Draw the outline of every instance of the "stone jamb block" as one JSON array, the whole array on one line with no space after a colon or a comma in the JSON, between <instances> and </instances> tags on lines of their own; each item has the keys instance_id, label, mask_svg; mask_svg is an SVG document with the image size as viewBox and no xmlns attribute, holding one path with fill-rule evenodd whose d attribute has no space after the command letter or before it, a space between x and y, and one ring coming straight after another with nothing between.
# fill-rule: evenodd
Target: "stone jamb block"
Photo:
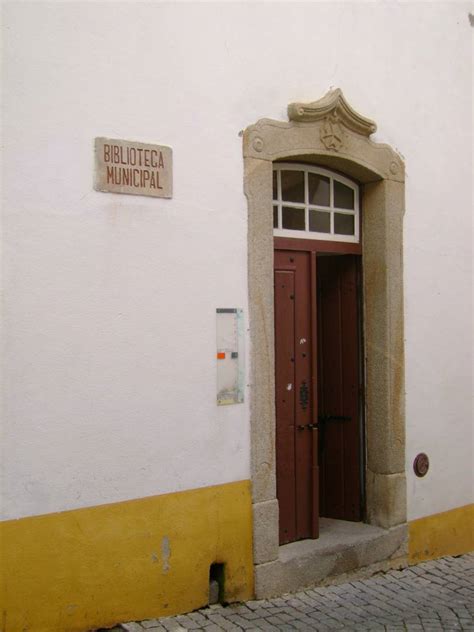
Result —
<instances>
[{"instance_id":1,"label":"stone jamb block","mask_svg":"<svg viewBox=\"0 0 474 632\"><path fill-rule=\"evenodd\" d=\"M260 564L272 561L278 559L279 545L279 538L278 525L279 513L278 500L273 500L254 504L253 509L254 541L254 564Z\"/></svg>"},{"instance_id":2,"label":"stone jamb block","mask_svg":"<svg viewBox=\"0 0 474 632\"><path fill-rule=\"evenodd\" d=\"M385 528L389 528L406 523L407 516L406 507L406 478L404 472L396 474L381 474L373 472L368 468L366 475L366 489L367 497L371 500L367 504L368 521L372 524Z\"/></svg>"}]
</instances>

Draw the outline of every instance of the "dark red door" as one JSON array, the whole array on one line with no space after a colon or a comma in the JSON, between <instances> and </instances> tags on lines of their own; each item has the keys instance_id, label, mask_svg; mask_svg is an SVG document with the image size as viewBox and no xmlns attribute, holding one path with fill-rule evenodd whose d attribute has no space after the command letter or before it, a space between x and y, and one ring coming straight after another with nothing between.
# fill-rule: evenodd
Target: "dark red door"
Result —
<instances>
[{"instance_id":1,"label":"dark red door","mask_svg":"<svg viewBox=\"0 0 474 632\"><path fill-rule=\"evenodd\" d=\"M320 443L319 447L320 481L320 516L355 521L361 520L361 497L359 397L360 388L358 351L359 345L358 298L358 257L353 255L319 256L317 262L318 364L318 409Z\"/></svg>"},{"instance_id":2,"label":"dark red door","mask_svg":"<svg viewBox=\"0 0 474 632\"><path fill-rule=\"evenodd\" d=\"M318 537L318 462L316 403L315 373L316 369L315 337L316 327L315 312L316 300L315 255L311 253L280 250L275 250L275 312L276 420L277 494L279 502L280 520L280 544L302 539Z\"/></svg>"}]
</instances>

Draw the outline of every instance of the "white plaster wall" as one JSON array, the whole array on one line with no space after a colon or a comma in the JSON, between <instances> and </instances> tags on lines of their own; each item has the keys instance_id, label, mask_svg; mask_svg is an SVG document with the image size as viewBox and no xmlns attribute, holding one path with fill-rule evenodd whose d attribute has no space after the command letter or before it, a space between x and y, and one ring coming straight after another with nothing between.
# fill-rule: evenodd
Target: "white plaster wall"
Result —
<instances>
[{"instance_id":1,"label":"white plaster wall","mask_svg":"<svg viewBox=\"0 0 474 632\"><path fill-rule=\"evenodd\" d=\"M467 3L403 4L330 3L296 4L26 3L4 4L4 66L4 316L3 517L12 518L250 478L248 404L218 408L215 404L215 307L247 307L246 254L246 202L242 192L241 129L265 116L285 120L288 101L319 99L331 85L342 88L351 105L380 124L376 138L399 148L407 162L407 208L405 229L407 376L407 470L410 519L464 505L472 500L471 316L469 311L471 251L471 36ZM97 135L171 145L174 153L174 198L167 200L93 192L93 140ZM416 480L410 467L414 456L420 450L428 452L432 465L427 478Z\"/></svg>"}]
</instances>

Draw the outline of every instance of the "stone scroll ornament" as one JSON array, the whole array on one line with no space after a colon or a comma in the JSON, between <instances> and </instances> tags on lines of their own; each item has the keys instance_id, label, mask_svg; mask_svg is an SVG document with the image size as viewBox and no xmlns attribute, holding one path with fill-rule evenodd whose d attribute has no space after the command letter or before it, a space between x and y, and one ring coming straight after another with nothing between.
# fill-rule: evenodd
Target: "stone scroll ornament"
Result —
<instances>
[{"instance_id":1,"label":"stone scroll ornament","mask_svg":"<svg viewBox=\"0 0 474 632\"><path fill-rule=\"evenodd\" d=\"M349 105L340 89L329 90L326 95L317 101L308 104L300 103L293 103L288 106L288 115L290 120L300 122L321 122L320 136L322 144L329 150L339 151L344 146L345 138L344 127L358 134L368 137L377 130L375 122L359 114Z\"/></svg>"}]
</instances>

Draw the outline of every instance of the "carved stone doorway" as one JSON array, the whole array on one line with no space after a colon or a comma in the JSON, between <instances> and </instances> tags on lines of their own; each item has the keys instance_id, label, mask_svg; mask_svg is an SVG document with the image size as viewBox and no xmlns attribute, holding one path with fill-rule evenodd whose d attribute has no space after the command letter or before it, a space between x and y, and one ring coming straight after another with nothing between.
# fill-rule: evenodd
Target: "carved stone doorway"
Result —
<instances>
[{"instance_id":1,"label":"carved stone doorway","mask_svg":"<svg viewBox=\"0 0 474 632\"><path fill-rule=\"evenodd\" d=\"M406 543L406 496L405 463L403 306L402 227L404 209L404 163L390 146L372 142L369 137L376 129L375 123L354 111L339 90L332 90L319 101L309 104L289 104L289 123L263 119L244 131L244 183L248 204L248 246L251 353L251 427L255 582L257 598L288 590L293 590L324 578L393 559L404 559ZM367 523L373 527L370 532L379 545L362 546L356 556L348 556L346 565L327 563L327 554L320 549L299 553L304 557L293 567L286 548L278 546L278 505L275 480L275 371L274 340L272 166L276 160L291 160L326 167L349 176L360 183L363 197L362 228L363 240L364 352L366 372L365 379L366 457L365 488Z\"/></svg>"}]
</instances>

